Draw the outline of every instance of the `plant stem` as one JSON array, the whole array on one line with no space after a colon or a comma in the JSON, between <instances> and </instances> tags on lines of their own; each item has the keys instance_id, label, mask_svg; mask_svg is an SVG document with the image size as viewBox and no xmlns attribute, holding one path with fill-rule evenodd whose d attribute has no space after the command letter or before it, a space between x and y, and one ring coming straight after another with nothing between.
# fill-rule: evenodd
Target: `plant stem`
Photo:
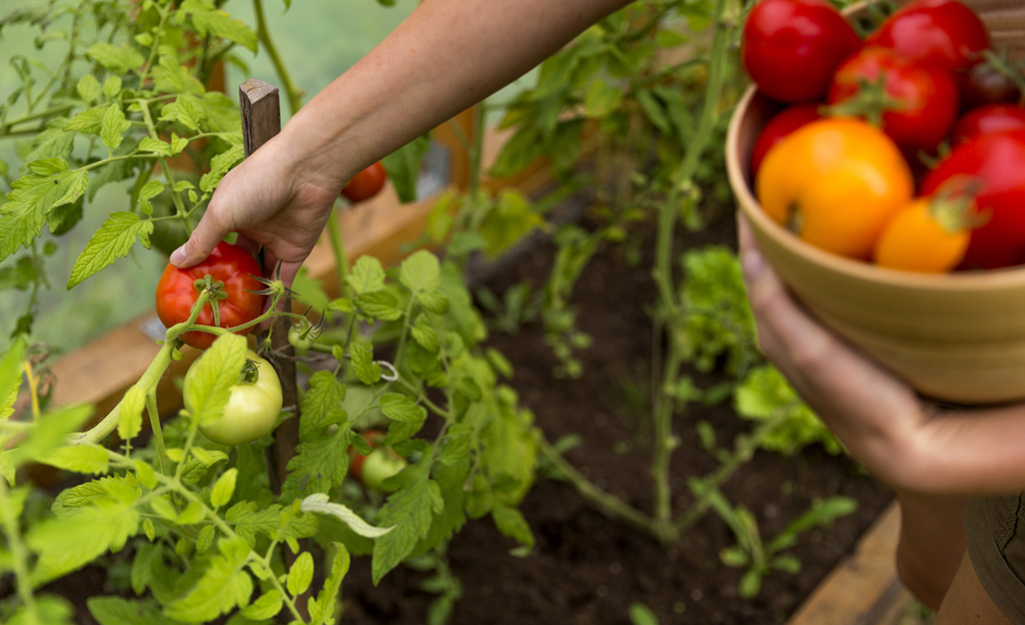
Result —
<instances>
[{"instance_id":1,"label":"plant stem","mask_svg":"<svg viewBox=\"0 0 1025 625\"><path fill-rule=\"evenodd\" d=\"M639 528L657 535L657 524L655 520L642 512L625 503L619 498L596 487L574 467L543 437L539 437L538 446L545 458L557 467L562 474L573 484L581 495L595 503L606 512L613 516L621 518Z\"/></svg>"},{"instance_id":2,"label":"plant stem","mask_svg":"<svg viewBox=\"0 0 1025 625\"><path fill-rule=\"evenodd\" d=\"M162 431L156 397L156 391L154 389L146 395L146 407L150 419L151 427L158 451L158 456L161 472L166 475L168 471L166 455L166 448L163 436Z\"/></svg>"},{"instance_id":3,"label":"plant stem","mask_svg":"<svg viewBox=\"0 0 1025 625\"><path fill-rule=\"evenodd\" d=\"M674 178L674 184L667 200L660 209L656 256L655 278L658 284L661 297L661 314L671 320L675 319L678 306L672 269L674 254L673 241L681 194L686 193L684 201L695 202L696 198L692 191L693 179L716 122L716 111L723 87L728 29L723 20L725 0L716 0L714 11L715 26L712 47L710 54L709 78L697 132L688 147L684 160ZM672 503L669 476L671 453L676 444L672 434L672 417L677 406L671 390L675 384L683 360L679 343L672 334L678 324L671 324L665 366L662 371L662 384L653 400L654 410L655 451L652 468L655 485L655 516L660 528L660 537L667 541L677 534L671 524Z\"/></svg>"},{"instance_id":4,"label":"plant stem","mask_svg":"<svg viewBox=\"0 0 1025 625\"><path fill-rule=\"evenodd\" d=\"M345 297L350 297L350 289L346 281L350 271L348 259L344 246L344 242L338 222L339 214L337 210L333 210L327 226L332 251L335 258L340 292Z\"/></svg>"},{"instance_id":5,"label":"plant stem","mask_svg":"<svg viewBox=\"0 0 1025 625\"><path fill-rule=\"evenodd\" d=\"M0 519L2 519L4 532L7 538L7 547L12 557L10 563L13 567L15 575L18 594L25 608L28 623L42 623L32 589L28 565L29 553L21 538L21 530L19 526L18 518L13 515L14 505L9 499L10 489L5 478L0 478Z\"/></svg>"},{"instance_id":6,"label":"plant stem","mask_svg":"<svg viewBox=\"0 0 1025 625\"><path fill-rule=\"evenodd\" d=\"M253 0L254 13L257 20L257 37L264 47L284 88L289 104L290 113L294 115L302 105L302 92L295 84L288 69L280 55L267 27L262 0Z\"/></svg>"}]
</instances>

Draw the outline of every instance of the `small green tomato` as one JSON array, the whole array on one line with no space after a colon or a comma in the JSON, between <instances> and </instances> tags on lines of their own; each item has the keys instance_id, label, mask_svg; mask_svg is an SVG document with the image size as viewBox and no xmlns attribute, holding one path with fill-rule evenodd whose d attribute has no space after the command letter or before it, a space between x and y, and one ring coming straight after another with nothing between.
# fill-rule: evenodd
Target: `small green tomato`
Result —
<instances>
[{"instance_id":1,"label":"small green tomato","mask_svg":"<svg viewBox=\"0 0 1025 625\"><path fill-rule=\"evenodd\" d=\"M248 365L240 377L240 381L231 387L230 396L221 418L209 425L199 427L200 431L212 441L224 445L240 445L256 440L272 431L281 411L283 401L280 381L271 363L249 349L247 357L253 366ZM184 379L184 388L188 389L194 368L190 368ZM185 408L191 412L189 393L185 391Z\"/></svg>"}]
</instances>

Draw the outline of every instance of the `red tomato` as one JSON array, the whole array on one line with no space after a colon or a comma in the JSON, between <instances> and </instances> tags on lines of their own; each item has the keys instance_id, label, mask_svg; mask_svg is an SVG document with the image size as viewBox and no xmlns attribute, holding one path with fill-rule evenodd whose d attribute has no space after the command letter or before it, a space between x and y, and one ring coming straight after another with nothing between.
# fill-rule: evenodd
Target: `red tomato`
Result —
<instances>
[{"instance_id":1,"label":"red tomato","mask_svg":"<svg viewBox=\"0 0 1025 625\"><path fill-rule=\"evenodd\" d=\"M979 135L1018 129L1025 129L1025 107L1003 104L994 104L973 109L962 116L955 125L952 134L954 146L974 138Z\"/></svg>"},{"instance_id":2,"label":"red tomato","mask_svg":"<svg viewBox=\"0 0 1025 625\"><path fill-rule=\"evenodd\" d=\"M819 111L821 105L817 103L795 105L788 107L773 116L761 131L752 149L751 162L751 172L752 176L756 175L763 159L770 149L791 133L811 122L823 117Z\"/></svg>"},{"instance_id":3,"label":"red tomato","mask_svg":"<svg viewBox=\"0 0 1025 625\"><path fill-rule=\"evenodd\" d=\"M214 325L214 317L210 303L219 305L220 327L230 328L250 321L262 314L265 297L250 291L261 291L264 287L254 276L262 274L259 264L251 254L242 248L222 241L202 263L186 269L181 269L168 264L156 288L156 311L162 323L167 327L186 321L190 316L192 307L200 295L194 283L208 274L216 281L222 282L227 298L219 301L211 301L202 310L196 322L201 325ZM207 349L217 337L213 334L199 331L190 331L180 337L185 343L201 349ZM253 331L251 327L238 332L243 335Z\"/></svg>"},{"instance_id":4,"label":"red tomato","mask_svg":"<svg viewBox=\"0 0 1025 625\"><path fill-rule=\"evenodd\" d=\"M377 195L383 188L387 179L387 173L381 162L376 162L357 174L349 180L341 192L350 202L357 203L371 198Z\"/></svg>"},{"instance_id":5,"label":"red tomato","mask_svg":"<svg viewBox=\"0 0 1025 625\"><path fill-rule=\"evenodd\" d=\"M861 47L861 41L851 25L834 7L823 0L762 0L750 11L743 29L742 40L742 60L747 73L764 93L775 99L787 102L799 102L819 99L825 95L833 71L841 61Z\"/></svg>"},{"instance_id":6,"label":"red tomato","mask_svg":"<svg viewBox=\"0 0 1025 625\"><path fill-rule=\"evenodd\" d=\"M908 4L889 17L875 32L868 36L866 43L888 47L913 60L936 63L954 72L964 72L981 59L981 52L991 47L991 41L985 26L977 14L969 7L954 0L918 0Z\"/></svg>"},{"instance_id":7,"label":"red tomato","mask_svg":"<svg viewBox=\"0 0 1025 625\"><path fill-rule=\"evenodd\" d=\"M942 186L949 192L974 195L979 214L985 221L973 231L962 267L987 269L1015 265L1025 261L1025 129L980 135L958 146L926 176L921 189L922 195L932 195Z\"/></svg>"},{"instance_id":8,"label":"red tomato","mask_svg":"<svg viewBox=\"0 0 1025 625\"><path fill-rule=\"evenodd\" d=\"M878 124L902 149L914 152L920 150L930 151L946 138L957 116L958 110L958 92L956 84L949 72L936 66L909 61L890 49L878 46L867 46L839 66L833 78L827 100L831 105L843 104L835 109L835 113L858 115Z\"/></svg>"},{"instance_id":9,"label":"red tomato","mask_svg":"<svg viewBox=\"0 0 1025 625\"><path fill-rule=\"evenodd\" d=\"M1018 87L1011 78L999 70L989 60L974 64L961 79L960 84L962 95L962 109L969 109L990 104L1005 103L1009 104L1019 102L1022 95Z\"/></svg>"}]
</instances>

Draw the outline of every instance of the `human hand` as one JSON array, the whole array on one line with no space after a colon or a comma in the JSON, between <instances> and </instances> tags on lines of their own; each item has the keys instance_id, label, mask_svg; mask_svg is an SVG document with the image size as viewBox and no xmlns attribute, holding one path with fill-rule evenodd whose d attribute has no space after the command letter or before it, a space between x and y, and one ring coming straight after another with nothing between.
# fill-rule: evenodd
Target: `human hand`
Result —
<instances>
[{"instance_id":1,"label":"human hand","mask_svg":"<svg viewBox=\"0 0 1025 625\"><path fill-rule=\"evenodd\" d=\"M854 456L884 481L903 479L898 462L908 456L894 457L901 445L909 444L935 412L935 407L921 400L911 387L856 350L811 317L792 297L779 277L762 257L746 219L738 215L739 252L762 351Z\"/></svg>"},{"instance_id":2,"label":"human hand","mask_svg":"<svg viewBox=\"0 0 1025 625\"><path fill-rule=\"evenodd\" d=\"M229 232L239 233L238 243L254 253L262 246L268 275L278 270L285 285L290 286L303 262L309 255L323 230L344 182L324 175L297 156L288 139L278 134L225 176L213 196L204 215L187 242L171 255L170 262L183 269L203 260Z\"/></svg>"}]
</instances>

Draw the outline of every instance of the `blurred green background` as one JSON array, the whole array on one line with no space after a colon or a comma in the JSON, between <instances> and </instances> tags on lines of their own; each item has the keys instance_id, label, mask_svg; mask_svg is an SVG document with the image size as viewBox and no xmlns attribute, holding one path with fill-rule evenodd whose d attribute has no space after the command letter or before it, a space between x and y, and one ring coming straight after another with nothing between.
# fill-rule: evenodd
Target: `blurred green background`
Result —
<instances>
[{"instance_id":1,"label":"blurred green background","mask_svg":"<svg viewBox=\"0 0 1025 625\"><path fill-rule=\"evenodd\" d=\"M80 225L59 239L59 251L48 259L47 270L52 289L41 294L34 339L68 351L110 329L153 309L152 291L167 259L138 247L139 253L121 260L67 293L65 287L72 265L91 236L111 212L127 208L127 187L106 186L98 196ZM311 97L360 58L390 32L416 7L416 0L398 0L393 7L383 7L374 0L293 0L287 12L282 0L265 0L265 12L273 38L296 83ZM38 52L32 44L38 30L17 26L4 29L0 44L0 102L21 83L9 62L12 54L26 54L50 64L65 51L57 42ZM252 56L246 49L237 49L249 67L248 76L235 66L229 69L228 95L235 100L239 84L251 76L277 85L279 81L266 55ZM4 291L0 293L0 352L10 343L7 334L26 309L29 295L16 291ZM228 0L223 9L255 28L252 2ZM5 14L18 8L41 4L38 0L1 0L0 13ZM12 165L16 163L13 139L0 139L0 158ZM283 123L288 117L287 105L282 101ZM0 267L11 264L15 257L5 260Z\"/></svg>"}]
</instances>

